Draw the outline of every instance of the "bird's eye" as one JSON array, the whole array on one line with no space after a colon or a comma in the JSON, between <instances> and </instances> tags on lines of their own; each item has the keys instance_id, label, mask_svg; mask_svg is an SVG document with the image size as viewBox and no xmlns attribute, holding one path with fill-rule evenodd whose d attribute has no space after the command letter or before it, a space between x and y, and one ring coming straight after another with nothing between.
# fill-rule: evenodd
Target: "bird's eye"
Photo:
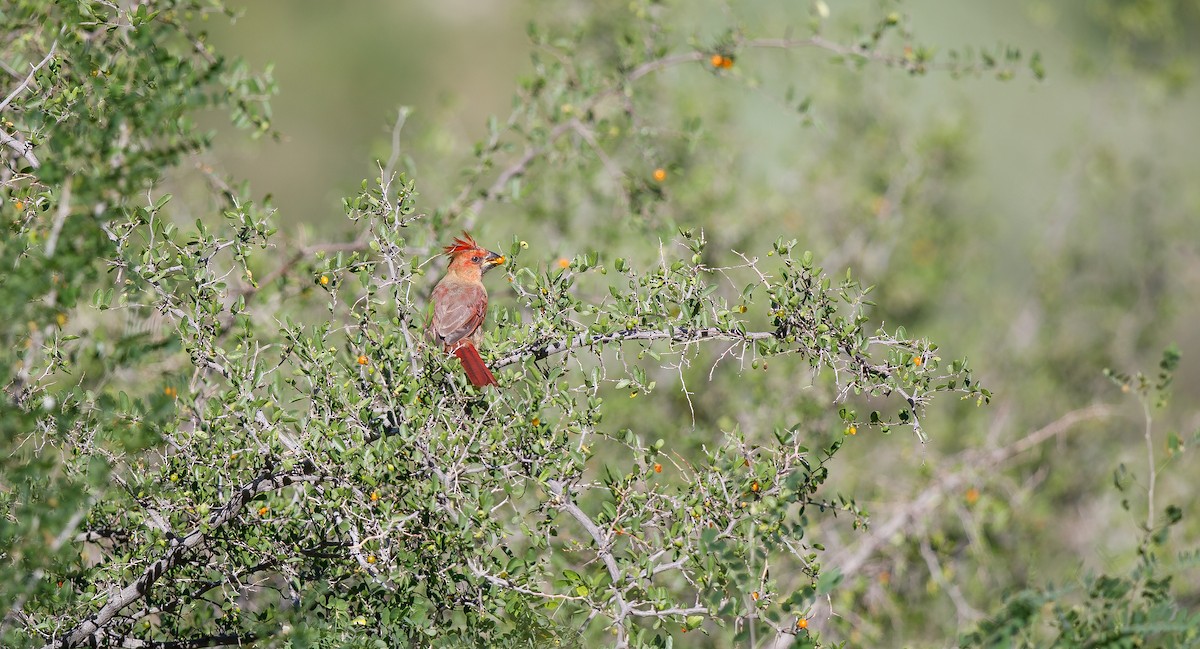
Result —
<instances>
[{"instance_id":1,"label":"bird's eye","mask_svg":"<svg viewBox=\"0 0 1200 649\"><path fill-rule=\"evenodd\" d=\"M478 263L482 261L482 258L479 256L474 256L473 255L472 260L474 263Z\"/></svg>"}]
</instances>

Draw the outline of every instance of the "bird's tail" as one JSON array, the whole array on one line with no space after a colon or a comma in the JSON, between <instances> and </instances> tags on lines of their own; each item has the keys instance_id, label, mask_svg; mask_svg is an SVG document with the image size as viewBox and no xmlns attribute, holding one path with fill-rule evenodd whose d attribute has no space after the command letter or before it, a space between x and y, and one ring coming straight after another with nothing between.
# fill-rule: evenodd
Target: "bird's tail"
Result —
<instances>
[{"instance_id":1,"label":"bird's tail","mask_svg":"<svg viewBox=\"0 0 1200 649\"><path fill-rule=\"evenodd\" d=\"M478 388L496 384L496 379L486 365L473 344L468 343L458 346L453 352L460 360L468 379L472 385Z\"/></svg>"}]
</instances>

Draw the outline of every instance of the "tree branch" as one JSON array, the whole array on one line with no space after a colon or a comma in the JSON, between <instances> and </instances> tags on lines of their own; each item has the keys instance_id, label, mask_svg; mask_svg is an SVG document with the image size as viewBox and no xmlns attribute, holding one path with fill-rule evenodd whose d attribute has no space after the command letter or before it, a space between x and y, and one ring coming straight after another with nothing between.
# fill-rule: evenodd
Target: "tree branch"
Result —
<instances>
[{"instance_id":1,"label":"tree branch","mask_svg":"<svg viewBox=\"0 0 1200 649\"><path fill-rule=\"evenodd\" d=\"M40 162L34 153L32 144L10 134L4 130L0 130L0 143L12 149L21 155L35 169L40 168ZM26 77L0 104L0 111L4 110L18 95L29 87L38 71L50 61L57 49L57 41L54 41L50 49L40 62L34 65Z\"/></svg>"},{"instance_id":2,"label":"tree branch","mask_svg":"<svg viewBox=\"0 0 1200 649\"><path fill-rule=\"evenodd\" d=\"M972 475L980 471L992 469L1033 448L1049 439L1065 432L1080 422L1107 417L1112 409L1103 403L1066 413L1067 414L1010 445L989 451L968 451L962 455L962 466L958 470L946 473L906 506L902 507L880 526L872 526L870 534L854 544L853 550L829 561L829 565L844 575L855 574L881 545L898 533L908 523L918 519L934 509L946 495L960 489Z\"/></svg>"},{"instance_id":3,"label":"tree branch","mask_svg":"<svg viewBox=\"0 0 1200 649\"><path fill-rule=\"evenodd\" d=\"M163 576L184 562L190 552L203 548L216 532L230 522L257 495L281 489L296 483L321 481L325 477L299 472L284 474L265 473L245 484L219 509L210 516L209 520L181 538L174 539L170 548L165 555L150 565L137 579L115 594L96 612L54 641L46 644L43 649L61 648L66 649L82 645L106 627L118 613L135 602L147 596L151 587Z\"/></svg>"},{"instance_id":4,"label":"tree branch","mask_svg":"<svg viewBox=\"0 0 1200 649\"><path fill-rule=\"evenodd\" d=\"M498 359L491 365L496 369L530 359L538 360L574 349L590 347L594 345L625 340L669 340L680 343L691 343L703 340L731 340L745 342L775 338L775 332L752 332L742 333L727 331L714 327L695 329L676 327L668 330L656 329L629 329L606 334L581 334L569 339L523 349Z\"/></svg>"},{"instance_id":5,"label":"tree branch","mask_svg":"<svg viewBox=\"0 0 1200 649\"><path fill-rule=\"evenodd\" d=\"M256 634L239 635L230 633L176 640L160 641L144 641L139 639L126 637L121 639L121 646L130 649L203 649L211 647L243 647L259 641L263 637Z\"/></svg>"},{"instance_id":6,"label":"tree branch","mask_svg":"<svg viewBox=\"0 0 1200 649\"><path fill-rule=\"evenodd\" d=\"M40 168L40 162L32 151L33 148L31 144L9 134L0 128L0 143L14 150L27 160L32 168L36 169Z\"/></svg>"},{"instance_id":7,"label":"tree branch","mask_svg":"<svg viewBox=\"0 0 1200 649\"><path fill-rule=\"evenodd\" d=\"M570 486L558 481L547 481L548 488L561 502L561 508L575 518L593 540L598 558L605 564L611 580L611 592L617 607L617 613L613 618L616 634L616 648L622 649L628 646L628 632L625 626L625 618L633 611L620 592L624 581L624 576L613 555L604 534L591 518L575 503L570 490Z\"/></svg>"},{"instance_id":8,"label":"tree branch","mask_svg":"<svg viewBox=\"0 0 1200 649\"><path fill-rule=\"evenodd\" d=\"M558 124L548 134L545 143L539 146L527 146L522 157L506 168L499 174L493 183L464 210L457 206L452 206L449 211L451 219L463 212L473 215L478 215L484 204L497 199L510 181L523 175L532 162L542 155L565 133L573 129L575 122L573 120ZM469 221L464 226L469 229L474 224Z\"/></svg>"},{"instance_id":9,"label":"tree branch","mask_svg":"<svg viewBox=\"0 0 1200 649\"><path fill-rule=\"evenodd\" d=\"M42 60L32 68L25 78L3 101L0 101L0 111L4 110L15 97L26 89L32 82L36 72L49 62L56 50L57 46L57 40L52 43L51 48Z\"/></svg>"}]
</instances>

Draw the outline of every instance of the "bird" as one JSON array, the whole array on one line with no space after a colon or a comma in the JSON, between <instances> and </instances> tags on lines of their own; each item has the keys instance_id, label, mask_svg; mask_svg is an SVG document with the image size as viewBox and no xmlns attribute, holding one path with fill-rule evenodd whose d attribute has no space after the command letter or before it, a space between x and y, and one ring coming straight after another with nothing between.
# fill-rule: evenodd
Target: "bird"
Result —
<instances>
[{"instance_id":1,"label":"bird","mask_svg":"<svg viewBox=\"0 0 1200 649\"><path fill-rule=\"evenodd\" d=\"M486 316L488 296L482 281L483 273L506 262L504 256L480 247L465 230L461 237L456 237L452 244L444 247L444 251L451 259L446 274L433 289L431 298L433 310L429 333L433 340L459 359L470 383L477 388L496 384L495 377L484 363L478 349L482 336L482 325Z\"/></svg>"}]
</instances>

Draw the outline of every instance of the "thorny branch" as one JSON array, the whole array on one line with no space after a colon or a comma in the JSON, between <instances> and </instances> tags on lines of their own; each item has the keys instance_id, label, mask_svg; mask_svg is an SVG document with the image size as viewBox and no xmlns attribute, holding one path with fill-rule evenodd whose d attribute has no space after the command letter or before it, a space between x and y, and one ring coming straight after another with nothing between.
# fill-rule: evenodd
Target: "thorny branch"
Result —
<instances>
[{"instance_id":1,"label":"thorny branch","mask_svg":"<svg viewBox=\"0 0 1200 649\"><path fill-rule=\"evenodd\" d=\"M29 87L38 71L50 61L55 53L58 44L57 40L52 43L49 51L40 62L34 65L26 77L0 104L0 111L4 110L18 95ZM0 129L0 142L17 152L35 169L40 168L40 162L33 152L33 145Z\"/></svg>"},{"instance_id":2,"label":"thorny branch","mask_svg":"<svg viewBox=\"0 0 1200 649\"><path fill-rule=\"evenodd\" d=\"M309 468L283 473L266 472L241 486L208 520L185 535L171 539L169 548L133 581L108 596L101 608L45 647L71 647L110 640L109 629L124 609L145 598L160 579L190 561L227 527L256 496L298 484L318 483L326 479ZM672 616L706 612L705 607L635 608L638 602L626 602L622 587L627 577L610 549L610 536L576 503L569 482L551 481L547 484L557 499L553 505L572 517L592 540L597 558L602 562L612 582L611 597L616 610L613 620L619 648L628 644L627 618ZM631 329L605 334L584 334L514 352L493 363L498 368L530 359L541 359L564 352L627 340L665 340L685 344L718 339L746 343L780 337L778 332L742 332L717 329L676 327L663 330ZM620 173L580 121L573 119L552 127L541 143L527 145L518 158L500 172L486 189L467 205L471 184L447 210L452 218L464 214L467 224L489 203L501 199L512 180L520 177L566 133L575 133L584 138L614 175ZM250 297L287 274L297 264L317 250L359 251L367 248L365 237L352 243L296 247L275 270L256 285L233 291L235 297ZM706 58L701 51L667 56L640 66L627 73L612 86L593 96L590 108L626 89L627 85L654 71ZM801 40L769 39L743 41L738 46L749 48L814 47L881 60L889 58L866 50L841 46L816 37ZM121 638L125 646L174 648L211 646L231 642L253 642L255 636L218 635L160 643ZM420 453L447 488L452 473L440 470L431 449L419 448ZM29 147L0 131L5 144L21 152L35 168L39 164ZM868 375L886 371L886 367L873 366L863 357L852 353L849 359ZM34 74L54 54L54 46L23 83L0 105L0 110L31 82ZM651 575L681 568L686 559L673 560L647 568ZM232 375L212 359L198 358L197 363L209 364L228 380ZM511 587L511 581L480 573L480 568L471 568L493 584ZM397 160L393 155L383 172L385 183ZM187 322L188 316L175 308L168 314ZM393 150L402 117L393 132ZM548 597L552 595L523 591Z\"/></svg>"},{"instance_id":3,"label":"thorny branch","mask_svg":"<svg viewBox=\"0 0 1200 649\"><path fill-rule=\"evenodd\" d=\"M714 327L694 329L675 327L668 330L656 329L629 329L606 334L580 334L575 337L530 348L509 354L495 361L493 367L500 368L527 360L538 360L573 350L593 348L597 345L619 341L632 340L652 341L657 340L670 340L677 343L691 343L706 339L750 342L778 337L775 332L750 332L742 333L722 330Z\"/></svg>"},{"instance_id":4,"label":"thorny branch","mask_svg":"<svg viewBox=\"0 0 1200 649\"><path fill-rule=\"evenodd\" d=\"M110 596L100 609L55 640L44 645L43 649L68 648L80 646L104 631L108 624L124 609L147 596L155 583L174 569L187 561L189 556L203 548L220 530L236 518L250 501L259 494L279 490L296 483L313 483L321 481L325 477L305 473L300 470L289 473L274 473L266 472L244 485L210 517L206 523L194 529L185 536L174 538L165 554L155 561L136 579L118 592Z\"/></svg>"}]
</instances>

